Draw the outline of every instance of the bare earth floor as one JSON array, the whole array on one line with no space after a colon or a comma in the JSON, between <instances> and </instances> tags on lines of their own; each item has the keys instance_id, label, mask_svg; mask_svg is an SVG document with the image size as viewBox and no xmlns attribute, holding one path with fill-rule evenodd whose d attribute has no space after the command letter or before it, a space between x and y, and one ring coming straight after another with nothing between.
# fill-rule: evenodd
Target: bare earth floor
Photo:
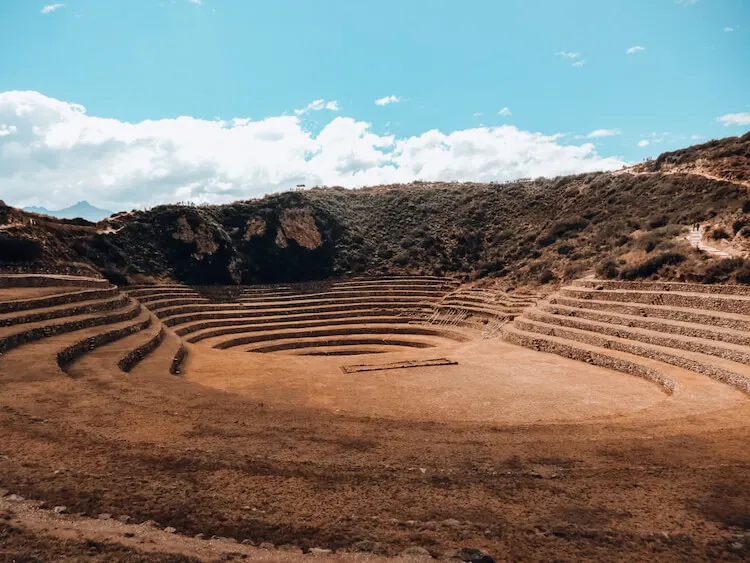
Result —
<instances>
[{"instance_id":1,"label":"bare earth floor","mask_svg":"<svg viewBox=\"0 0 750 563\"><path fill-rule=\"evenodd\" d=\"M670 399L659 387L645 380L551 355L538 353L494 338L433 349L353 356L307 357L214 350L200 347L200 354L193 354L188 367L188 378L198 383L250 397L268 404L325 409L344 415L393 418L412 421L502 423L522 424L590 420L628 414L665 403ZM454 365L349 373L344 373L342 366L366 363L382 364L442 357L458 362Z\"/></svg>"},{"instance_id":2,"label":"bare earth floor","mask_svg":"<svg viewBox=\"0 0 750 563\"><path fill-rule=\"evenodd\" d=\"M394 554L417 545L438 556L466 547L481 550L499 560L746 560L750 555L750 402L746 395L711 379L673 369L679 389L670 397L656 385L631 376L523 349L493 339L417 351L359 356L307 357L224 351L193 345L182 378L152 369L148 359L128 373L75 364L65 376L49 358L60 346L40 340L0 356L0 482L8 492L66 507L72 513L126 515L135 523L151 520L188 537L198 534L295 546L299 548L373 549ZM68 561L90 550L93 560L155 561L154 552L183 553L208 560L219 559L213 548L164 541L137 526L123 529L88 526L70 532L70 524L43 521L6 503L0 507L11 518L0 525L0 558L51 551L48 537L77 538ZM446 356L459 365L345 374L340 365ZM110 547L121 536L126 548ZM97 354L83 360L95 366Z\"/></svg>"}]
</instances>

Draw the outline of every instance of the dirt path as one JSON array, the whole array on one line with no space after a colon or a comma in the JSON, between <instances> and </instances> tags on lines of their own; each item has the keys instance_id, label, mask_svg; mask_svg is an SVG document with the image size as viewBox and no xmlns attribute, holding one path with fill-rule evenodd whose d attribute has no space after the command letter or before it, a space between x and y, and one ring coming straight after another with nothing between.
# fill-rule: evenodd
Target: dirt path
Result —
<instances>
[{"instance_id":1,"label":"dirt path","mask_svg":"<svg viewBox=\"0 0 750 563\"><path fill-rule=\"evenodd\" d=\"M733 256L727 252L726 252L705 244L702 240L702 236L700 228L692 227L687 239L691 246L719 258L730 258Z\"/></svg>"},{"instance_id":2,"label":"dirt path","mask_svg":"<svg viewBox=\"0 0 750 563\"><path fill-rule=\"evenodd\" d=\"M635 171L633 167L628 168L616 171L612 174L617 175L627 174L635 176L671 175L688 174L686 175L700 176L710 180L731 183L745 188L750 189L750 182L725 178L695 169L689 170L681 170L681 169L652 172Z\"/></svg>"}]
</instances>

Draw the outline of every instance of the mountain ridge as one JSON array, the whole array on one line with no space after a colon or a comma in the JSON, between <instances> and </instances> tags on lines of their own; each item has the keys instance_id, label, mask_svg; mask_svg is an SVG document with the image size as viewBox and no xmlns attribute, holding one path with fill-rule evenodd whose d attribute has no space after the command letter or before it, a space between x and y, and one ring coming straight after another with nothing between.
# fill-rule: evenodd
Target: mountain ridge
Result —
<instances>
[{"instance_id":1,"label":"mountain ridge","mask_svg":"<svg viewBox=\"0 0 750 563\"><path fill-rule=\"evenodd\" d=\"M30 213L34 213L62 219L72 219L81 218L93 222L98 222L114 214L111 211L94 206L87 201L84 200L65 208L57 210L50 210L44 207L36 206L24 207L23 210Z\"/></svg>"},{"instance_id":2,"label":"mountain ridge","mask_svg":"<svg viewBox=\"0 0 750 563\"><path fill-rule=\"evenodd\" d=\"M21 212L7 211L5 222L0 212L0 267L21 269L78 267L100 272L118 284L145 283L152 279L171 279L193 284L243 284L311 281L354 275L413 274L448 275L467 279L498 278L508 285L558 283L595 271L613 278L651 277L744 283L750 279L750 265L742 258L750 255L750 194L743 183L750 175L750 134L682 149L628 169L504 183L470 183L426 182L355 189L331 187L285 192L224 205L161 205L146 211L120 212L94 226L39 216L32 226ZM690 227L700 223L706 241L735 257L725 262L694 251L688 241ZM15 227L8 227L15 212Z\"/></svg>"}]
</instances>

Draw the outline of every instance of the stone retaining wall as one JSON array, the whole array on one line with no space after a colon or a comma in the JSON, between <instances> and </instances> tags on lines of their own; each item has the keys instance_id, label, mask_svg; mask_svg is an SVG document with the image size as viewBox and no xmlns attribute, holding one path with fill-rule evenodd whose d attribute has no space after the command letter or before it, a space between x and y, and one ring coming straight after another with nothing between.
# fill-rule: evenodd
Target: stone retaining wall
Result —
<instances>
[{"instance_id":1,"label":"stone retaining wall","mask_svg":"<svg viewBox=\"0 0 750 563\"><path fill-rule=\"evenodd\" d=\"M509 342L539 351L555 354L575 360L580 361L643 378L660 386L665 393L671 394L677 389L677 383L672 379L658 371L647 366L621 358L587 350L577 347L573 344L562 343L515 330L511 327L506 327L503 333L504 339Z\"/></svg>"},{"instance_id":2,"label":"stone retaining wall","mask_svg":"<svg viewBox=\"0 0 750 563\"><path fill-rule=\"evenodd\" d=\"M78 292L71 292L43 297L37 298L0 302L0 314L8 313L41 308L53 307L70 303L90 300L103 299L117 295L119 290L115 287L104 289L86 290Z\"/></svg>"},{"instance_id":3,"label":"stone retaining wall","mask_svg":"<svg viewBox=\"0 0 750 563\"><path fill-rule=\"evenodd\" d=\"M125 355L124 357L119 360L118 365L119 369L124 372L129 372L140 362L144 359L161 344L165 336L165 329L163 325L159 331L159 332L146 342Z\"/></svg>"},{"instance_id":4,"label":"stone retaining wall","mask_svg":"<svg viewBox=\"0 0 750 563\"><path fill-rule=\"evenodd\" d=\"M170 368L170 373L173 375L181 375L181 368L182 364L187 356L187 348L183 342L178 349L175 355L172 360Z\"/></svg>"},{"instance_id":5,"label":"stone retaining wall","mask_svg":"<svg viewBox=\"0 0 750 563\"><path fill-rule=\"evenodd\" d=\"M744 331L750 331L750 319L745 319L738 316L722 316L714 314L710 311L697 309L690 311L676 309L668 307L601 301L580 301L576 299L559 296L553 296L548 302L554 305L560 305L584 311L597 311L619 313L636 316L660 318L685 322L702 324Z\"/></svg>"},{"instance_id":6,"label":"stone retaining wall","mask_svg":"<svg viewBox=\"0 0 750 563\"><path fill-rule=\"evenodd\" d=\"M105 288L110 286L109 281L104 279L68 276L60 276L37 274L6 274L0 276L0 288L20 288L43 287L74 287Z\"/></svg>"},{"instance_id":7,"label":"stone retaining wall","mask_svg":"<svg viewBox=\"0 0 750 563\"><path fill-rule=\"evenodd\" d=\"M601 291L581 289L564 288L560 290L560 295L585 300L594 300L658 305L718 311L733 313L750 314L750 299L739 296L698 295L682 294L674 292L643 292L639 290L629 291Z\"/></svg>"},{"instance_id":8,"label":"stone retaining wall","mask_svg":"<svg viewBox=\"0 0 750 563\"><path fill-rule=\"evenodd\" d=\"M577 308L547 303L540 303L537 308L541 311L563 317L582 319L618 326L632 327L687 336L720 341L745 346L750 346L750 333L743 330L738 330L731 332L723 331L718 327L699 322L682 320L678 322L688 322L695 326L672 324L672 319L654 318L646 316L622 315L612 312Z\"/></svg>"},{"instance_id":9,"label":"stone retaining wall","mask_svg":"<svg viewBox=\"0 0 750 563\"><path fill-rule=\"evenodd\" d=\"M6 327L60 318L114 310L123 307L129 301L128 297L124 295L120 295L117 299L106 301L101 301L83 306L74 306L69 308L43 311L33 310L28 313L4 319L0 319L0 327Z\"/></svg>"},{"instance_id":10,"label":"stone retaining wall","mask_svg":"<svg viewBox=\"0 0 750 563\"><path fill-rule=\"evenodd\" d=\"M558 326L549 326L524 319L520 317L515 320L515 326L522 331L533 332L568 340L576 341L602 348L607 348L659 361L702 374L735 387L750 394L750 380L736 373L714 365L684 357L676 353L652 349L627 340L616 340L594 333L581 333Z\"/></svg>"},{"instance_id":11,"label":"stone retaining wall","mask_svg":"<svg viewBox=\"0 0 750 563\"><path fill-rule=\"evenodd\" d=\"M600 287L606 290L632 290L666 292L675 291L679 292L735 295L750 296L750 286L746 285L727 285L672 282L633 282L613 280L574 280L571 284L577 287L588 288L595 288Z\"/></svg>"},{"instance_id":12,"label":"stone retaining wall","mask_svg":"<svg viewBox=\"0 0 750 563\"><path fill-rule=\"evenodd\" d=\"M27 343L56 335L88 328L121 322L137 317L141 312L141 304L135 303L133 307L124 312L118 314L94 317L45 326L31 329L9 335L0 339L0 354Z\"/></svg>"},{"instance_id":13,"label":"stone retaining wall","mask_svg":"<svg viewBox=\"0 0 750 563\"><path fill-rule=\"evenodd\" d=\"M98 334L79 341L58 352L57 357L58 366L65 371L66 367L86 353L106 344L113 342L141 331L149 327L152 321L152 317L150 316L144 320L129 326Z\"/></svg>"},{"instance_id":14,"label":"stone retaining wall","mask_svg":"<svg viewBox=\"0 0 750 563\"><path fill-rule=\"evenodd\" d=\"M685 350L691 352L696 352L723 358L743 364L750 364L750 355L739 350L724 347L707 342L696 342L690 339L696 337L681 338L661 333L645 333L630 329L621 325L612 325L605 323L600 323L559 315L554 315L538 310L527 311L525 317L543 323L561 326L579 330L593 332L617 338L628 339L658 346Z\"/></svg>"}]
</instances>

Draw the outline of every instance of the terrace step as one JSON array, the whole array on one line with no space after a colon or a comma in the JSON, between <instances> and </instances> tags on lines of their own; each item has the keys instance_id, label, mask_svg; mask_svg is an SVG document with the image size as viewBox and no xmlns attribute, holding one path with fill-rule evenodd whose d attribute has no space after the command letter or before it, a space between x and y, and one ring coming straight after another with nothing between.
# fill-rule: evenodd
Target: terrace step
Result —
<instances>
[{"instance_id":1,"label":"terrace step","mask_svg":"<svg viewBox=\"0 0 750 563\"><path fill-rule=\"evenodd\" d=\"M702 353L707 355L719 357L743 364L750 364L750 350L746 346L722 342L698 337L686 336L674 336L664 332L634 327L629 327L553 314L537 309L526 312L519 320L527 319L596 333L671 348Z\"/></svg>"},{"instance_id":2,"label":"terrace step","mask_svg":"<svg viewBox=\"0 0 750 563\"><path fill-rule=\"evenodd\" d=\"M177 329L176 333L180 336L191 335L190 342L198 342L203 335L211 333L211 336L269 331L295 328L299 329L368 324L405 324L414 323L413 319L405 317L384 316L360 317L355 316L347 318L338 317L324 320L319 319L303 321L297 321L285 319L274 322L262 322L267 319L256 319L261 322L250 322L246 319L229 319L218 321L209 321L201 322Z\"/></svg>"},{"instance_id":3,"label":"terrace step","mask_svg":"<svg viewBox=\"0 0 750 563\"><path fill-rule=\"evenodd\" d=\"M641 290L646 291L669 292L675 291L680 292L719 294L750 296L750 286L736 285L705 284L661 281L643 281L639 282L614 280L582 279L571 282L573 287L607 290Z\"/></svg>"},{"instance_id":4,"label":"terrace step","mask_svg":"<svg viewBox=\"0 0 750 563\"><path fill-rule=\"evenodd\" d=\"M128 301L128 297L124 295L116 295L111 298L77 302L74 303L4 314L0 315L0 327L6 327L37 322L59 318L86 314L117 309L126 305Z\"/></svg>"},{"instance_id":5,"label":"terrace step","mask_svg":"<svg viewBox=\"0 0 750 563\"><path fill-rule=\"evenodd\" d=\"M431 337L444 340L452 340L458 342L464 342L470 339L467 334L456 329L450 330L432 327L428 325L374 325L363 324L343 327L334 327L303 329L289 329L270 331L242 336L238 338L228 339L223 338L210 343L214 348L223 349L249 344L289 339L316 337L324 338L357 335L366 335L375 337L379 335L394 336L418 336ZM190 343L194 339L188 339Z\"/></svg>"},{"instance_id":6,"label":"terrace step","mask_svg":"<svg viewBox=\"0 0 750 563\"><path fill-rule=\"evenodd\" d=\"M493 308L493 309L467 305L439 304L435 304L434 309L442 311L450 311L461 312L470 315L474 315L487 318L498 318L518 315L522 313L524 309L520 307L516 308Z\"/></svg>"},{"instance_id":7,"label":"terrace step","mask_svg":"<svg viewBox=\"0 0 750 563\"><path fill-rule=\"evenodd\" d=\"M318 328L332 328L355 325L407 325L420 324L411 319L403 317L353 317L324 320L300 321L265 323L249 323L240 321L236 324L225 323L212 327L208 327L203 323L198 324L196 328L190 327L177 329L177 335L187 337L189 342L194 343L209 338L231 334L242 334L296 329L300 330Z\"/></svg>"},{"instance_id":8,"label":"terrace step","mask_svg":"<svg viewBox=\"0 0 750 563\"><path fill-rule=\"evenodd\" d=\"M75 288L59 288L59 292L48 294L42 296L4 301L0 301L0 314L44 308L78 302L109 298L119 294L117 288L76 290Z\"/></svg>"},{"instance_id":9,"label":"terrace step","mask_svg":"<svg viewBox=\"0 0 750 563\"><path fill-rule=\"evenodd\" d=\"M172 331L164 328L164 336L160 346L153 351L134 367L130 372L135 376L140 375L169 374L179 374L179 364L175 359L184 345L182 339ZM177 373L174 372L176 366L178 370Z\"/></svg>"},{"instance_id":10,"label":"terrace step","mask_svg":"<svg viewBox=\"0 0 750 563\"><path fill-rule=\"evenodd\" d=\"M4 353L14 348L33 341L63 333L125 321L135 318L141 313L141 305L133 300L128 299L125 306L106 314L94 313L72 316L61 319L47 320L15 326L0 328L0 353Z\"/></svg>"},{"instance_id":11,"label":"terrace step","mask_svg":"<svg viewBox=\"0 0 750 563\"><path fill-rule=\"evenodd\" d=\"M239 301L249 310L262 310L293 309L305 306L323 307L327 305L338 304L364 304L383 303L406 304L417 304L426 302L425 298L390 296L362 296L364 297L320 298L310 299L306 298L294 300L278 301L280 300L254 303L250 303Z\"/></svg>"},{"instance_id":12,"label":"terrace step","mask_svg":"<svg viewBox=\"0 0 750 563\"><path fill-rule=\"evenodd\" d=\"M155 312L166 308L186 305L205 304L211 304L210 300L203 298L175 298L171 299L166 299L147 303L147 307L153 312Z\"/></svg>"},{"instance_id":13,"label":"terrace step","mask_svg":"<svg viewBox=\"0 0 750 563\"><path fill-rule=\"evenodd\" d=\"M746 392L750 392L750 368L742 364L721 358L692 351L677 350L673 348L633 341L628 339L605 335L593 332L541 322L523 317L517 317L513 326L519 330L547 335L631 354L659 361L702 374L735 387Z\"/></svg>"},{"instance_id":14,"label":"terrace step","mask_svg":"<svg viewBox=\"0 0 750 563\"><path fill-rule=\"evenodd\" d=\"M708 325L733 329L743 331L750 331L750 317L738 314L731 313L670 306L621 303L611 301L589 300L583 300L559 296L553 296L548 299L549 304L557 305L589 311L598 311L644 317L650 317Z\"/></svg>"},{"instance_id":15,"label":"terrace step","mask_svg":"<svg viewBox=\"0 0 750 563\"><path fill-rule=\"evenodd\" d=\"M750 296L711 294L696 292L673 291L665 292L637 290L595 290L573 287L568 287L560 289L560 295L577 299L637 303L652 305L660 305L746 314L750 314Z\"/></svg>"},{"instance_id":16,"label":"terrace step","mask_svg":"<svg viewBox=\"0 0 750 563\"><path fill-rule=\"evenodd\" d=\"M678 387L677 382L665 373L661 364L639 356L551 335L525 331L514 325L510 324L503 327L503 338L508 342L543 352L554 354L571 359L581 361L604 368L643 378L656 384L667 394L672 394Z\"/></svg>"},{"instance_id":17,"label":"terrace step","mask_svg":"<svg viewBox=\"0 0 750 563\"><path fill-rule=\"evenodd\" d=\"M443 296L443 292L437 291L413 290L396 290L384 289L382 290L356 291L333 290L324 292L297 294L286 296L276 296L272 298L262 297L240 297L237 302L246 303L268 303L285 302L308 301L316 298L335 299L354 298L384 296L403 297L415 297L439 299Z\"/></svg>"},{"instance_id":18,"label":"terrace step","mask_svg":"<svg viewBox=\"0 0 750 563\"><path fill-rule=\"evenodd\" d=\"M542 302L537 305L538 309L547 313L557 315L589 320L614 325L638 328L667 333L719 341L745 346L750 346L750 333L745 330L738 330L730 328L713 327L704 323L655 318L637 315L626 314L610 311L600 311L567 306L553 303ZM747 321L750 327L750 317Z\"/></svg>"},{"instance_id":19,"label":"terrace step","mask_svg":"<svg viewBox=\"0 0 750 563\"><path fill-rule=\"evenodd\" d=\"M232 323L262 324L271 322L298 321L306 321L358 317L368 317L387 316L419 320L420 314L410 314L408 310L397 314L392 310L385 310L378 308L370 308L352 309L341 312L340 311L296 314L269 315L259 316L255 312L237 309L192 313L182 315L163 317L163 321L166 326L173 327L203 323L212 323L211 326L228 326Z\"/></svg>"},{"instance_id":20,"label":"terrace step","mask_svg":"<svg viewBox=\"0 0 750 563\"><path fill-rule=\"evenodd\" d=\"M441 343L421 338L405 338L401 336L390 336L347 335L336 337L311 337L299 338L256 344L244 351L258 353L268 353L315 348L335 348L340 350L347 346L356 349L365 346L382 346L384 350L391 351L395 348L414 348L421 349L437 347Z\"/></svg>"},{"instance_id":21,"label":"terrace step","mask_svg":"<svg viewBox=\"0 0 750 563\"><path fill-rule=\"evenodd\" d=\"M136 365L139 352L143 352L144 357L151 351L147 348L155 342L157 347L160 342L159 336L162 328L153 315L144 309L142 314L128 324L121 326L113 326L102 332L85 340L91 342L98 338L100 342L92 347L87 347L84 353L66 363L64 369L68 375L77 378L88 376L96 376L101 374L126 372Z\"/></svg>"},{"instance_id":22,"label":"terrace step","mask_svg":"<svg viewBox=\"0 0 750 563\"><path fill-rule=\"evenodd\" d=\"M164 319L180 315L234 311L240 310L255 316L266 316L284 314L304 314L328 313L355 310L363 308L384 310L413 311L431 311L431 306L417 302L411 304L375 302L364 304L357 302L342 304L337 304L322 306L301 307L289 309L285 313L285 309L281 308L266 310L260 310L236 304L220 304L206 303L183 305L179 305L172 307L165 307L156 311L158 317Z\"/></svg>"},{"instance_id":23,"label":"terrace step","mask_svg":"<svg viewBox=\"0 0 750 563\"><path fill-rule=\"evenodd\" d=\"M403 352L405 346L391 346L380 344L376 345L360 344L362 345L351 344L342 346L333 345L329 346L313 346L280 350L276 351L280 354L299 356L347 356L377 354Z\"/></svg>"},{"instance_id":24,"label":"terrace step","mask_svg":"<svg viewBox=\"0 0 750 563\"><path fill-rule=\"evenodd\" d=\"M130 295L137 299L146 306L149 303L173 299L203 299L197 292L191 291L183 291L181 292L176 292L169 294L162 293L134 296Z\"/></svg>"},{"instance_id":25,"label":"terrace step","mask_svg":"<svg viewBox=\"0 0 750 563\"><path fill-rule=\"evenodd\" d=\"M125 322L111 324L89 332L73 344L57 352L57 364L68 375L78 375L82 373L80 367L76 368L74 364L80 364L82 358L98 350L94 357L99 360L98 367L105 357L109 365L113 365L119 358L110 354L115 348L106 348L103 353L99 349L147 329L151 326L153 316L148 310L142 309L139 315L133 319ZM133 347L128 343L128 350ZM84 362L84 366L88 365Z\"/></svg>"},{"instance_id":26,"label":"terrace step","mask_svg":"<svg viewBox=\"0 0 750 563\"><path fill-rule=\"evenodd\" d=\"M47 274L0 274L0 288L17 287L73 287L106 288L110 286L109 281L103 278L97 278L78 276Z\"/></svg>"}]
</instances>

